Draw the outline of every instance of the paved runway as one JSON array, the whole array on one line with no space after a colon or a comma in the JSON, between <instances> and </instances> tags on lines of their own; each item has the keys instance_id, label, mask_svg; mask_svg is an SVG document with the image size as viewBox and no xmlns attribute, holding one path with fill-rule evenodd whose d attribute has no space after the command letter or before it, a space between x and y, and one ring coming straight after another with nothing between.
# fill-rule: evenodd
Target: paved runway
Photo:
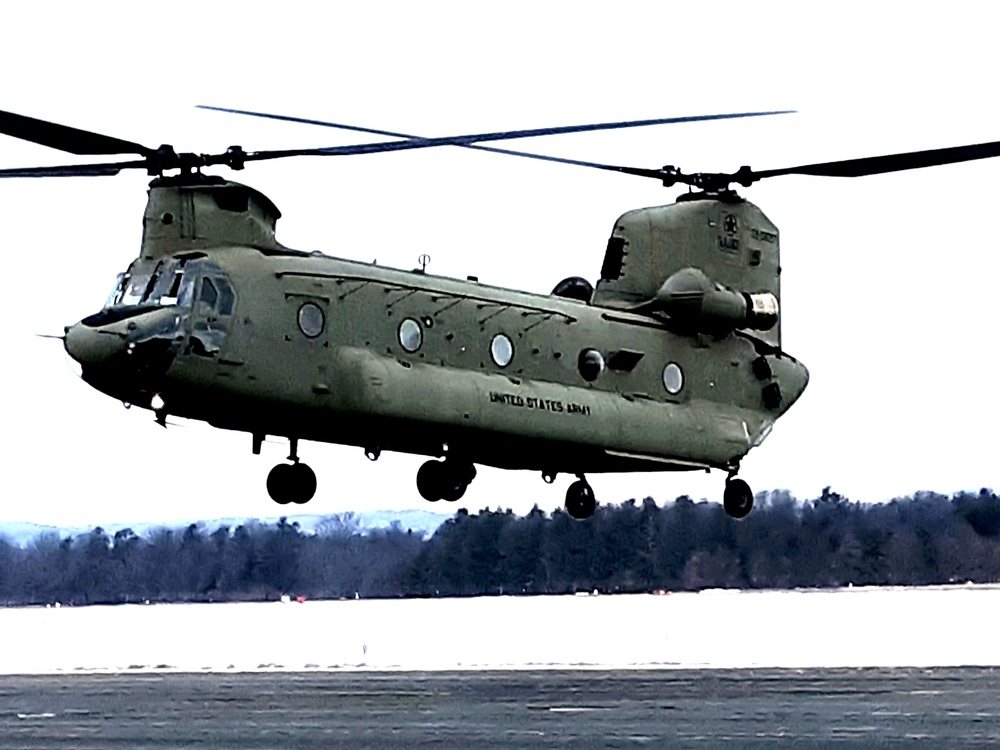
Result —
<instances>
[{"instance_id":1,"label":"paved runway","mask_svg":"<svg viewBox=\"0 0 1000 750\"><path fill-rule=\"evenodd\" d=\"M939 669L474 672L422 673L86 674L0 677L0 745L7 750L46 748L260 748L436 748L464 750L471 748L797 747L983 747L1000 743L1000 672L987 668Z\"/></svg>"}]
</instances>

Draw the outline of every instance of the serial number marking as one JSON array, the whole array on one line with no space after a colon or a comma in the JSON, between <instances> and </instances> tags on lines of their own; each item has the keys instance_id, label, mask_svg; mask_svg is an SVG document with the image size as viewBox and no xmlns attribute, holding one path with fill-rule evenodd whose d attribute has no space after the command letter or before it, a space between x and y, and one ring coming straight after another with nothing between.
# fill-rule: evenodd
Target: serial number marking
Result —
<instances>
[{"instance_id":1,"label":"serial number marking","mask_svg":"<svg viewBox=\"0 0 1000 750\"><path fill-rule=\"evenodd\" d=\"M734 237L724 237L720 235L718 238L718 247L724 252L731 253L735 253L739 251L740 245L739 240Z\"/></svg>"},{"instance_id":2,"label":"serial number marking","mask_svg":"<svg viewBox=\"0 0 1000 750\"><path fill-rule=\"evenodd\" d=\"M578 414L586 416L592 413L591 406L557 400L532 397L525 397L518 395L491 391L489 395L491 403L516 407L557 413Z\"/></svg>"}]
</instances>

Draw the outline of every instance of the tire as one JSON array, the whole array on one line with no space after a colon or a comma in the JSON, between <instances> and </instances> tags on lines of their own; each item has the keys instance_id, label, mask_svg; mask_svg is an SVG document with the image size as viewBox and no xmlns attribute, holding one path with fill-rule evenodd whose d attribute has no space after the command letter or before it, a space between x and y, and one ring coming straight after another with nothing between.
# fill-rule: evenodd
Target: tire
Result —
<instances>
[{"instance_id":1,"label":"tire","mask_svg":"<svg viewBox=\"0 0 1000 750\"><path fill-rule=\"evenodd\" d=\"M735 478L726 482L723 501L726 513L732 517L738 519L744 518L751 512L754 502L753 494L748 484L740 479Z\"/></svg>"},{"instance_id":2,"label":"tire","mask_svg":"<svg viewBox=\"0 0 1000 750\"><path fill-rule=\"evenodd\" d=\"M285 464L278 464L269 472L266 483L267 491L272 500L279 505L285 505L292 502L292 493L288 490L293 480L292 473L293 465Z\"/></svg>"},{"instance_id":3,"label":"tire","mask_svg":"<svg viewBox=\"0 0 1000 750\"><path fill-rule=\"evenodd\" d=\"M468 486L467 484L457 484L459 485L448 486L441 491L440 495L442 500L449 502L455 502L463 497Z\"/></svg>"},{"instance_id":4,"label":"tire","mask_svg":"<svg viewBox=\"0 0 1000 750\"><path fill-rule=\"evenodd\" d=\"M590 485L585 480L578 480L571 484L567 491L565 505L570 516L578 520L583 520L591 517L596 509L597 503Z\"/></svg>"},{"instance_id":5,"label":"tire","mask_svg":"<svg viewBox=\"0 0 1000 750\"><path fill-rule=\"evenodd\" d=\"M298 463L290 466L292 470L289 474L290 480L290 488L291 502L302 505L310 501L315 494L317 487L317 481L315 473L308 465L302 463Z\"/></svg>"},{"instance_id":6,"label":"tire","mask_svg":"<svg viewBox=\"0 0 1000 750\"><path fill-rule=\"evenodd\" d=\"M444 475L444 465L441 461L431 460L421 465L416 475L416 483L419 494L426 500L430 502L436 502L442 499L444 494L442 490Z\"/></svg>"},{"instance_id":7,"label":"tire","mask_svg":"<svg viewBox=\"0 0 1000 750\"><path fill-rule=\"evenodd\" d=\"M474 465L446 461L442 465L442 488L440 493L441 499L447 502L454 502L463 497L469 485L476 475L477 471Z\"/></svg>"}]
</instances>

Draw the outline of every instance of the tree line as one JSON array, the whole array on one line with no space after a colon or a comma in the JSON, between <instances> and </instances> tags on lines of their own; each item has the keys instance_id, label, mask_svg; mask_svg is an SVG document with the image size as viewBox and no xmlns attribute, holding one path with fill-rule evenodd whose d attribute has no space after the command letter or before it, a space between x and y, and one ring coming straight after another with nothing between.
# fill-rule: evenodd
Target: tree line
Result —
<instances>
[{"instance_id":1,"label":"tree line","mask_svg":"<svg viewBox=\"0 0 1000 750\"><path fill-rule=\"evenodd\" d=\"M816 499L801 501L782 491L759 495L756 509L742 522L729 518L719 504L681 497L660 507L651 499L600 508L590 520L577 522L561 509L547 515L536 507L524 517L507 511L459 512L428 539L399 527L361 534L325 529L309 535L283 517L277 524L250 523L209 532L195 524L183 529L161 529L140 537L127 528L112 535L99 528L73 538L44 534L23 548L0 540L0 603L7 605L266 600L288 595L312 598L554 594L580 591L631 592L717 588L789 588L858 585L913 585L1000 581L1000 501L991 490L947 496L927 492L875 506L853 502L828 488Z\"/></svg>"}]
</instances>

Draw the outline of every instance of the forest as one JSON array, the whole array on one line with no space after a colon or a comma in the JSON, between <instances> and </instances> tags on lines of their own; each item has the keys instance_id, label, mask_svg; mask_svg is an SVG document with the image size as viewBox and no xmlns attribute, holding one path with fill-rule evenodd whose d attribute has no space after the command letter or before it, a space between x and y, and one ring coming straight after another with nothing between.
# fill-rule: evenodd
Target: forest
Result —
<instances>
[{"instance_id":1,"label":"forest","mask_svg":"<svg viewBox=\"0 0 1000 750\"><path fill-rule=\"evenodd\" d=\"M882 504L855 503L828 488L818 498L801 501L782 491L759 494L755 510L740 522L728 517L718 503L696 502L685 496L661 505L650 499L600 507L592 519L577 522L561 509L548 514L536 508L523 517L508 510L459 511L428 539L396 525L388 530L358 534L332 528L307 534L283 517L277 524L248 523L207 532L201 525L157 530L140 537L127 528L109 536L101 527L72 538L44 534L22 548L0 539L0 606L273 600L285 595L306 598L403 597L558 594L582 591L618 592L691 591L712 588L776 589L873 585L918 585L1000 581L1000 502L992 490L952 495L921 493Z\"/></svg>"}]
</instances>

